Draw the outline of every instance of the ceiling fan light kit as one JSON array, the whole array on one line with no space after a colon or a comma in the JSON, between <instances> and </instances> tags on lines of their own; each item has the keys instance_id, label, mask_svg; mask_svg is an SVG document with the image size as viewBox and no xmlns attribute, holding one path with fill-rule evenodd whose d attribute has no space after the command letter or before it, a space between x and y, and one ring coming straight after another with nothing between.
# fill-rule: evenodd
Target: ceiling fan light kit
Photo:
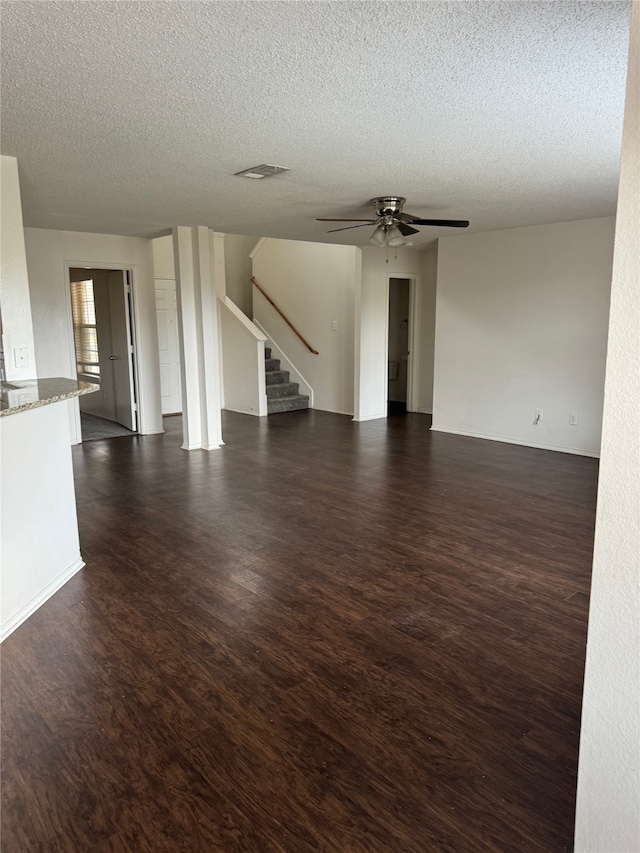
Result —
<instances>
[{"instance_id":1,"label":"ceiling fan light kit","mask_svg":"<svg viewBox=\"0 0 640 853\"><path fill-rule=\"evenodd\" d=\"M376 218L367 220L357 219L317 219L317 221L336 222L359 222L363 224L346 226L341 228L331 229L327 233L368 226L375 223L376 227L369 239L369 243L378 247L396 246L406 245L404 238L420 232L411 225L450 227L468 227L469 222L465 220L454 220L424 219L403 213L403 208L406 198L398 196L383 196L373 198L370 202L374 205L376 212Z\"/></svg>"},{"instance_id":2,"label":"ceiling fan light kit","mask_svg":"<svg viewBox=\"0 0 640 853\"><path fill-rule=\"evenodd\" d=\"M387 232L387 245L394 247L397 246L404 245L405 241L403 236L398 226L394 224Z\"/></svg>"},{"instance_id":3,"label":"ceiling fan light kit","mask_svg":"<svg viewBox=\"0 0 640 853\"><path fill-rule=\"evenodd\" d=\"M380 247L385 247L387 239L386 226L382 224L377 226L369 239L369 241L372 245Z\"/></svg>"},{"instance_id":4,"label":"ceiling fan light kit","mask_svg":"<svg viewBox=\"0 0 640 853\"><path fill-rule=\"evenodd\" d=\"M395 247L405 245L404 235L398 224L387 225L386 223L378 225L369 239L369 243L375 246L382 247L388 246ZM410 233L418 233L412 228Z\"/></svg>"}]
</instances>

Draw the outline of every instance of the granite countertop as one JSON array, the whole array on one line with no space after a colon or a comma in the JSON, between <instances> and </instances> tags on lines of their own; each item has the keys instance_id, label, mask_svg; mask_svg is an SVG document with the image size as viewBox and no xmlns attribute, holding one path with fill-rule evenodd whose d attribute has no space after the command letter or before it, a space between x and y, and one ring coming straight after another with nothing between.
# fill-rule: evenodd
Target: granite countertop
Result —
<instances>
[{"instance_id":1,"label":"granite countertop","mask_svg":"<svg viewBox=\"0 0 640 853\"><path fill-rule=\"evenodd\" d=\"M88 394L99 390L99 384L60 377L11 382L7 381L0 382L0 417L6 416L82 395Z\"/></svg>"}]
</instances>

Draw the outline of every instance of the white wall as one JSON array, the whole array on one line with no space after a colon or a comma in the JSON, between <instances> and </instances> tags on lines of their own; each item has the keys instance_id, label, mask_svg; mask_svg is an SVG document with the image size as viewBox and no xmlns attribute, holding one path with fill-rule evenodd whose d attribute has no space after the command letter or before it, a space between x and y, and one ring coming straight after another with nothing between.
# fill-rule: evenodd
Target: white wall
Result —
<instances>
[{"instance_id":1,"label":"white wall","mask_svg":"<svg viewBox=\"0 0 640 853\"><path fill-rule=\"evenodd\" d=\"M640 520L640 227L640 4L634 3L614 259L596 531L590 607L577 798L576 851L582 853L635 853L640 850Z\"/></svg>"},{"instance_id":2,"label":"white wall","mask_svg":"<svg viewBox=\"0 0 640 853\"><path fill-rule=\"evenodd\" d=\"M437 247L422 252L422 272L420 284L421 290L419 304L420 317L418 323L420 330L420 340L418 370L416 382L418 398L416 408L417 412L432 414L433 408L434 362L437 277Z\"/></svg>"},{"instance_id":3,"label":"white wall","mask_svg":"<svg viewBox=\"0 0 640 853\"><path fill-rule=\"evenodd\" d=\"M136 334L138 354L138 400L140 412L140 432L148 434L162 431L157 331L153 267L152 241L142 238L25 228L25 237L38 375L43 377L60 376L75 378L76 373L71 321L69 285L66 275L66 265L117 269L132 268ZM68 405L77 407L77 401L71 400Z\"/></svg>"},{"instance_id":4,"label":"white wall","mask_svg":"<svg viewBox=\"0 0 640 853\"><path fill-rule=\"evenodd\" d=\"M361 319L356 324L356 393L354 417L357 421L387 417L387 373L388 283L388 275L397 277L416 276L419 288L423 261L421 253L412 249L401 247L387 251L379 248L366 247L361 250L362 254L361 284L358 289L356 304L356 316ZM419 363L420 355L415 346L413 354L415 362Z\"/></svg>"},{"instance_id":5,"label":"white wall","mask_svg":"<svg viewBox=\"0 0 640 853\"><path fill-rule=\"evenodd\" d=\"M225 257L226 294L240 309L250 319L252 315L252 293L253 287L251 283L252 269L252 262L250 254L258 242L258 238L249 236L226 234L224 239Z\"/></svg>"},{"instance_id":6,"label":"white wall","mask_svg":"<svg viewBox=\"0 0 640 853\"><path fill-rule=\"evenodd\" d=\"M218 306L223 358L223 362L224 409L259 416L267 416L265 360L265 337L228 296L218 300Z\"/></svg>"},{"instance_id":7,"label":"white wall","mask_svg":"<svg viewBox=\"0 0 640 853\"><path fill-rule=\"evenodd\" d=\"M608 312L613 252L614 218L605 218L492 232L445 237L439 241L436 326L434 409L433 419L435 429L597 456L600 444ZM543 420L534 427L535 409L543 409ZM569 425L570 412L578 415L578 426Z\"/></svg>"},{"instance_id":8,"label":"white wall","mask_svg":"<svg viewBox=\"0 0 640 853\"><path fill-rule=\"evenodd\" d=\"M154 278L171 279L175 280L176 275L174 262L173 239L173 235L169 235L152 239L153 262L154 268Z\"/></svg>"},{"instance_id":9,"label":"white wall","mask_svg":"<svg viewBox=\"0 0 640 853\"><path fill-rule=\"evenodd\" d=\"M0 553L2 568L1 588L0 631L3 640L84 565L80 556L67 407L64 401L0 418L0 446L2 453L2 476L0 490Z\"/></svg>"},{"instance_id":10,"label":"white wall","mask_svg":"<svg viewBox=\"0 0 640 853\"><path fill-rule=\"evenodd\" d=\"M2 332L6 377L10 380L24 380L36 377L36 366L32 317L27 269L17 159L3 155L0 159L0 259L1 263L0 286L0 310L2 317ZM26 350L26 365L16 367L14 349Z\"/></svg>"},{"instance_id":11,"label":"white wall","mask_svg":"<svg viewBox=\"0 0 640 853\"><path fill-rule=\"evenodd\" d=\"M314 408L346 414L353 414L354 376L354 303L360 251L355 247L271 239L265 239L253 257L253 274L269 295L319 354L315 355L309 352L273 308L254 287L253 317L314 389ZM334 320L338 329L331 328Z\"/></svg>"}]
</instances>

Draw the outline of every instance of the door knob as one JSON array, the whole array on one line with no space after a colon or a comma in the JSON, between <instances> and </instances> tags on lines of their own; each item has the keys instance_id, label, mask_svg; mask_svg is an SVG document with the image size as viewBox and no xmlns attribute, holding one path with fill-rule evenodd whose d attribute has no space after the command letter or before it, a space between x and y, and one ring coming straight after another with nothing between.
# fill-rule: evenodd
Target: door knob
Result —
<instances>
[{"instance_id":1,"label":"door knob","mask_svg":"<svg viewBox=\"0 0 640 853\"><path fill-rule=\"evenodd\" d=\"M118 359L118 356L114 355L110 355L112 356L109 356L109 360L111 360L113 361Z\"/></svg>"}]
</instances>

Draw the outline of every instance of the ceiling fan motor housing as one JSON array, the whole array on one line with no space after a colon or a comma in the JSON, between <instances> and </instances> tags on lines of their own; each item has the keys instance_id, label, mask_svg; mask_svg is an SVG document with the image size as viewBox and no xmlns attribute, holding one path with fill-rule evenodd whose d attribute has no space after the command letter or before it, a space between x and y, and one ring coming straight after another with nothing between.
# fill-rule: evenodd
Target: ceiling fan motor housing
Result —
<instances>
[{"instance_id":1,"label":"ceiling fan motor housing","mask_svg":"<svg viewBox=\"0 0 640 853\"><path fill-rule=\"evenodd\" d=\"M406 201L405 197L390 196L388 197L377 197L371 200L376 209L377 217L397 217L402 211L403 206Z\"/></svg>"}]
</instances>

